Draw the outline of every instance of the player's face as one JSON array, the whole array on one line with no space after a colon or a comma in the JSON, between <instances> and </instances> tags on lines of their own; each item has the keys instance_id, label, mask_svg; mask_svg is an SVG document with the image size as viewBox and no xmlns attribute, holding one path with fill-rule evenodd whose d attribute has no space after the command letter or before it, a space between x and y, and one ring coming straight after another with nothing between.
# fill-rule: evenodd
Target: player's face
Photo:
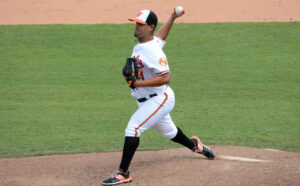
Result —
<instances>
[{"instance_id":1,"label":"player's face","mask_svg":"<svg viewBox=\"0 0 300 186\"><path fill-rule=\"evenodd\" d=\"M150 27L152 26L147 24L136 23L135 32L134 31L134 36L138 38L146 38L150 34L152 33L152 29L154 28Z\"/></svg>"}]
</instances>

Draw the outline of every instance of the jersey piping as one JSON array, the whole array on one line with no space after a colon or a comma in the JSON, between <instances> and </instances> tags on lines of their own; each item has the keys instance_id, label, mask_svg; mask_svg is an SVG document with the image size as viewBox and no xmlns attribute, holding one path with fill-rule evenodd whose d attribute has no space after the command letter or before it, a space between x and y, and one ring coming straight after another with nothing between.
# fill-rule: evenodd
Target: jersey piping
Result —
<instances>
[{"instance_id":1,"label":"jersey piping","mask_svg":"<svg viewBox=\"0 0 300 186\"><path fill-rule=\"evenodd\" d=\"M141 127L152 117L160 110L165 103L167 101L168 97L167 93L163 93L165 94L165 98L163 102L150 116L143 122L135 129L135 137L137 137L138 133L138 129Z\"/></svg>"}]
</instances>

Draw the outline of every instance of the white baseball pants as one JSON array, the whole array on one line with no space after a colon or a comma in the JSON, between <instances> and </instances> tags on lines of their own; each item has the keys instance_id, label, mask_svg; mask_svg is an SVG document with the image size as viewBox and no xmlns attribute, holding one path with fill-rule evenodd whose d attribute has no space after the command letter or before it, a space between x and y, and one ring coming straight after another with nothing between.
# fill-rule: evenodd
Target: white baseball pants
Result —
<instances>
[{"instance_id":1,"label":"white baseball pants","mask_svg":"<svg viewBox=\"0 0 300 186\"><path fill-rule=\"evenodd\" d=\"M125 136L132 137L140 137L141 133L152 127L160 133L166 138L171 139L175 137L177 133L177 129L171 118L170 113L174 107L175 103L175 98L173 90L169 86L166 92L163 93L151 98L144 102L140 103L138 101L138 110L132 115L125 131Z\"/></svg>"}]
</instances>

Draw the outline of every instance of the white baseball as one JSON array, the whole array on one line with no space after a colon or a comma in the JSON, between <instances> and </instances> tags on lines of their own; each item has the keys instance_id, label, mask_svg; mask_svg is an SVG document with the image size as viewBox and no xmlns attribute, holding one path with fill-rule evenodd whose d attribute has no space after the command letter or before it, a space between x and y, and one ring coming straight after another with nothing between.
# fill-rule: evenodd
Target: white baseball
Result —
<instances>
[{"instance_id":1,"label":"white baseball","mask_svg":"<svg viewBox=\"0 0 300 186\"><path fill-rule=\"evenodd\" d=\"M183 10L183 7L179 6L175 8L175 11L176 15L181 15Z\"/></svg>"}]
</instances>

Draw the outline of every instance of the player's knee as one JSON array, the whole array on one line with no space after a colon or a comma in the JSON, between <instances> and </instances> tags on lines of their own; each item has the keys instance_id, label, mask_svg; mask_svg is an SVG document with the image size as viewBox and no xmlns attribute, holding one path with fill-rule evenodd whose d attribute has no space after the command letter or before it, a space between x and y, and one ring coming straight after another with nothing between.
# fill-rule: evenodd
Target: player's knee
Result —
<instances>
[{"instance_id":1,"label":"player's knee","mask_svg":"<svg viewBox=\"0 0 300 186\"><path fill-rule=\"evenodd\" d=\"M164 133L163 136L168 139L172 139L176 136L177 132L177 130L173 130L167 133Z\"/></svg>"},{"instance_id":2,"label":"player's knee","mask_svg":"<svg viewBox=\"0 0 300 186\"><path fill-rule=\"evenodd\" d=\"M127 127L125 131L125 136L132 137L136 137L136 133L135 129L131 127Z\"/></svg>"}]
</instances>

